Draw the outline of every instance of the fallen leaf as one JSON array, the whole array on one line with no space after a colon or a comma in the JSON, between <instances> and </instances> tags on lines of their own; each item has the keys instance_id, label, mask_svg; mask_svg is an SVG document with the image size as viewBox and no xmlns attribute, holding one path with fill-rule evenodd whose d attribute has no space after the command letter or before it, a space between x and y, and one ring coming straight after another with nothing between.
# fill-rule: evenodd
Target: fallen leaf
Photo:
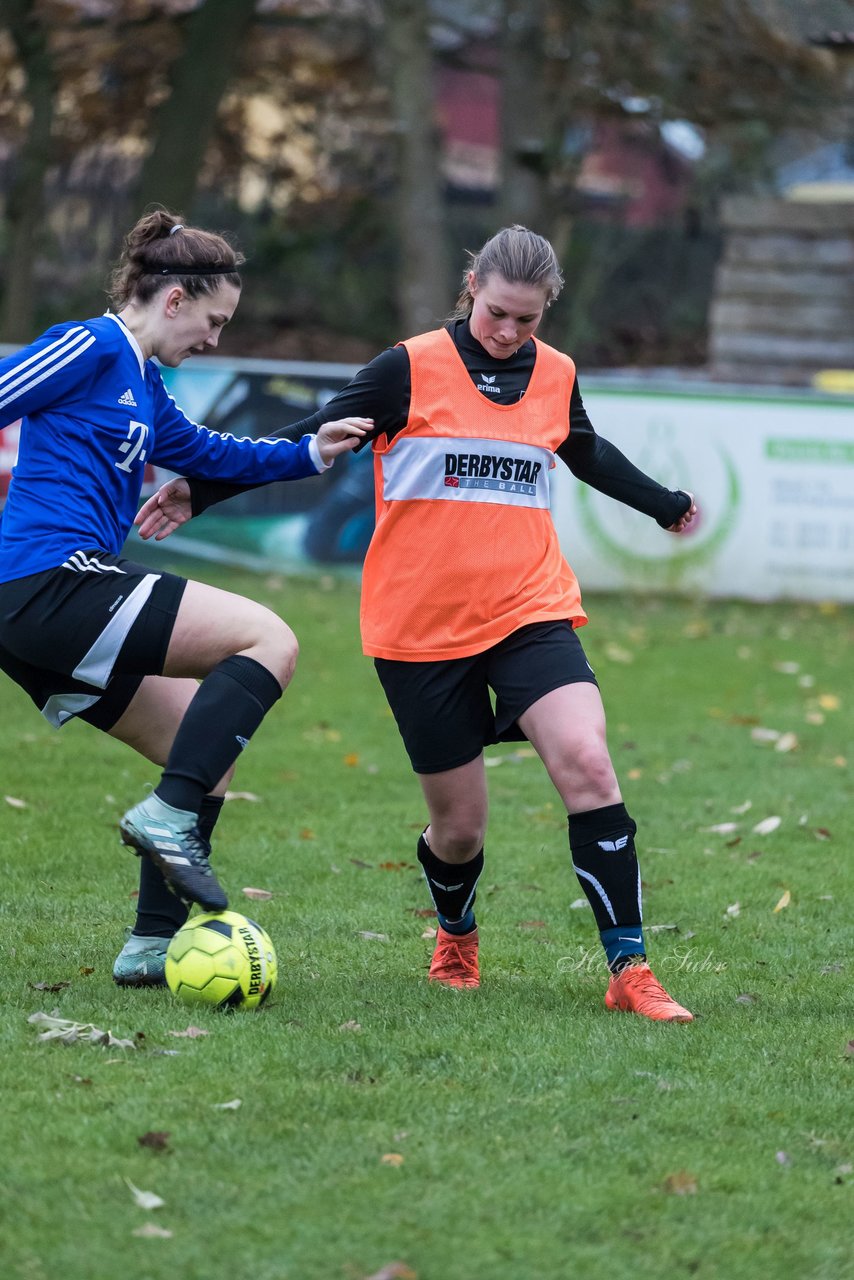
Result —
<instances>
[{"instance_id":1,"label":"fallen leaf","mask_svg":"<svg viewBox=\"0 0 854 1280\"><path fill-rule=\"evenodd\" d=\"M816 829L814 833L817 839L822 840L828 840L832 838L831 833L827 828L821 827Z\"/></svg>"},{"instance_id":2,"label":"fallen leaf","mask_svg":"<svg viewBox=\"0 0 854 1280\"><path fill-rule=\"evenodd\" d=\"M529 921L523 921L518 923L518 928L529 929L538 929L547 927L547 923L542 920L531 920Z\"/></svg>"},{"instance_id":3,"label":"fallen leaf","mask_svg":"<svg viewBox=\"0 0 854 1280\"><path fill-rule=\"evenodd\" d=\"M774 670L780 673L794 675L799 673L800 669L800 664L795 661L780 661L773 664Z\"/></svg>"},{"instance_id":4,"label":"fallen leaf","mask_svg":"<svg viewBox=\"0 0 854 1280\"><path fill-rule=\"evenodd\" d=\"M382 1164L394 1167L400 1167L404 1162L404 1155L397 1153L387 1153L381 1156L380 1161Z\"/></svg>"},{"instance_id":5,"label":"fallen leaf","mask_svg":"<svg viewBox=\"0 0 854 1280\"><path fill-rule=\"evenodd\" d=\"M756 1002L756 997L750 993L744 993L738 996L737 995L735 1002L740 1004L751 1005Z\"/></svg>"},{"instance_id":6,"label":"fallen leaf","mask_svg":"<svg viewBox=\"0 0 854 1280\"><path fill-rule=\"evenodd\" d=\"M85 1086L91 1086L93 1082L91 1077L83 1077L75 1074L72 1078L73 1082Z\"/></svg>"},{"instance_id":7,"label":"fallen leaf","mask_svg":"<svg viewBox=\"0 0 854 1280\"><path fill-rule=\"evenodd\" d=\"M841 703L839 697L833 694L823 694L818 697L818 702L823 710L832 711L839 710Z\"/></svg>"},{"instance_id":8,"label":"fallen leaf","mask_svg":"<svg viewBox=\"0 0 854 1280\"><path fill-rule=\"evenodd\" d=\"M572 901L569 905L569 910L577 910L589 906L589 901L585 898L580 898Z\"/></svg>"},{"instance_id":9,"label":"fallen leaf","mask_svg":"<svg viewBox=\"0 0 854 1280\"><path fill-rule=\"evenodd\" d=\"M388 941L388 935L381 933L370 931L358 931L357 936L358 936L366 940Z\"/></svg>"},{"instance_id":10,"label":"fallen leaf","mask_svg":"<svg viewBox=\"0 0 854 1280\"><path fill-rule=\"evenodd\" d=\"M53 983L42 982L34 983L27 983L31 989L46 991L52 993L56 993L70 986L70 981L60 981Z\"/></svg>"},{"instance_id":11,"label":"fallen leaf","mask_svg":"<svg viewBox=\"0 0 854 1280\"><path fill-rule=\"evenodd\" d=\"M385 871L396 871L409 869L413 870L417 869L416 865L403 861L396 862L392 861L387 861L377 864L377 869Z\"/></svg>"},{"instance_id":12,"label":"fallen leaf","mask_svg":"<svg viewBox=\"0 0 854 1280\"><path fill-rule=\"evenodd\" d=\"M850 1057L854 1057L854 1040L850 1040L847 1044L844 1051L845 1056Z\"/></svg>"},{"instance_id":13,"label":"fallen leaf","mask_svg":"<svg viewBox=\"0 0 854 1280\"><path fill-rule=\"evenodd\" d=\"M227 790L224 797L225 801L229 802L234 801L243 801L255 803L260 801L260 797L254 793L247 791L235 791Z\"/></svg>"},{"instance_id":14,"label":"fallen leaf","mask_svg":"<svg viewBox=\"0 0 854 1280\"><path fill-rule=\"evenodd\" d=\"M740 902L736 902L727 906L725 914L731 918L737 918L740 914Z\"/></svg>"},{"instance_id":15,"label":"fallen leaf","mask_svg":"<svg viewBox=\"0 0 854 1280\"><path fill-rule=\"evenodd\" d=\"M360 759L358 753L349 753L343 757L343 763L348 767L352 768L358 766Z\"/></svg>"},{"instance_id":16,"label":"fallen leaf","mask_svg":"<svg viewBox=\"0 0 854 1280\"><path fill-rule=\"evenodd\" d=\"M249 887L244 887L242 891L245 897L255 900L270 900L274 896L272 892L264 889Z\"/></svg>"},{"instance_id":17,"label":"fallen leaf","mask_svg":"<svg viewBox=\"0 0 854 1280\"><path fill-rule=\"evenodd\" d=\"M94 967L86 966L79 966L79 973L83 976L89 976L95 972Z\"/></svg>"},{"instance_id":18,"label":"fallen leaf","mask_svg":"<svg viewBox=\"0 0 854 1280\"><path fill-rule=\"evenodd\" d=\"M791 901L791 894L789 890L785 890L783 894L775 906L772 912L777 913L783 910L789 906Z\"/></svg>"},{"instance_id":19,"label":"fallen leaf","mask_svg":"<svg viewBox=\"0 0 854 1280\"><path fill-rule=\"evenodd\" d=\"M242 1099L233 1099L222 1103L211 1104L213 1109L236 1111L242 1106Z\"/></svg>"},{"instance_id":20,"label":"fallen leaf","mask_svg":"<svg viewBox=\"0 0 854 1280\"><path fill-rule=\"evenodd\" d=\"M315 831L304 827L299 833L299 838L305 840L312 840L316 838Z\"/></svg>"},{"instance_id":21,"label":"fallen leaf","mask_svg":"<svg viewBox=\"0 0 854 1280\"><path fill-rule=\"evenodd\" d=\"M408 912L417 918L428 918L435 917L436 913L435 908L407 908Z\"/></svg>"},{"instance_id":22,"label":"fallen leaf","mask_svg":"<svg viewBox=\"0 0 854 1280\"><path fill-rule=\"evenodd\" d=\"M360 1023L355 1020L348 1020L339 1026L337 1030L344 1032L352 1032L356 1033L361 1032L362 1028Z\"/></svg>"},{"instance_id":23,"label":"fallen leaf","mask_svg":"<svg viewBox=\"0 0 854 1280\"><path fill-rule=\"evenodd\" d=\"M627 772L627 778L632 781L641 779L643 776L643 770L640 768L634 767Z\"/></svg>"},{"instance_id":24,"label":"fallen leaf","mask_svg":"<svg viewBox=\"0 0 854 1280\"><path fill-rule=\"evenodd\" d=\"M383 1266L380 1270L365 1278L365 1280L418 1280L417 1273L405 1263L398 1261L393 1261Z\"/></svg>"},{"instance_id":25,"label":"fallen leaf","mask_svg":"<svg viewBox=\"0 0 854 1280\"><path fill-rule=\"evenodd\" d=\"M627 665L634 662L634 655L629 651L614 643L608 643L605 647L605 651L606 655L610 661Z\"/></svg>"},{"instance_id":26,"label":"fallen leaf","mask_svg":"<svg viewBox=\"0 0 854 1280\"><path fill-rule=\"evenodd\" d=\"M765 835L772 833L780 826L782 821L781 817L775 815L767 817L756 824L752 829L754 834Z\"/></svg>"},{"instance_id":27,"label":"fallen leaf","mask_svg":"<svg viewBox=\"0 0 854 1280\"><path fill-rule=\"evenodd\" d=\"M136 1237L145 1238L160 1238L169 1239L173 1238L173 1233L170 1229L163 1228L153 1222L148 1222L134 1229L131 1234Z\"/></svg>"},{"instance_id":28,"label":"fallen leaf","mask_svg":"<svg viewBox=\"0 0 854 1280\"><path fill-rule=\"evenodd\" d=\"M193 1025L189 1025L185 1030L171 1030L166 1033L177 1038L196 1038L209 1035L208 1031L197 1027Z\"/></svg>"},{"instance_id":29,"label":"fallen leaf","mask_svg":"<svg viewBox=\"0 0 854 1280\"><path fill-rule=\"evenodd\" d=\"M168 1151L168 1140L170 1136L170 1132L166 1131L149 1131L137 1138L138 1144L142 1147L161 1152Z\"/></svg>"},{"instance_id":30,"label":"fallen leaf","mask_svg":"<svg viewBox=\"0 0 854 1280\"><path fill-rule=\"evenodd\" d=\"M729 811L737 815L742 815L748 812L752 807L753 802L750 799L733 808Z\"/></svg>"},{"instance_id":31,"label":"fallen leaf","mask_svg":"<svg viewBox=\"0 0 854 1280\"><path fill-rule=\"evenodd\" d=\"M678 930L678 925L675 923L666 923L662 924L657 924L648 926L644 926L646 932L655 933L666 931L671 931Z\"/></svg>"},{"instance_id":32,"label":"fallen leaf","mask_svg":"<svg viewBox=\"0 0 854 1280\"><path fill-rule=\"evenodd\" d=\"M422 939L431 939L437 937L437 928L428 928L420 935Z\"/></svg>"},{"instance_id":33,"label":"fallen leaf","mask_svg":"<svg viewBox=\"0 0 854 1280\"><path fill-rule=\"evenodd\" d=\"M686 1170L680 1170L667 1176L664 1182L664 1189L668 1194L683 1195L693 1195L697 1193L698 1184L695 1176Z\"/></svg>"},{"instance_id":34,"label":"fallen leaf","mask_svg":"<svg viewBox=\"0 0 854 1280\"><path fill-rule=\"evenodd\" d=\"M27 802L26 802L18 798L6 795L4 798L5 802L11 807L21 810L28 808Z\"/></svg>"},{"instance_id":35,"label":"fallen leaf","mask_svg":"<svg viewBox=\"0 0 854 1280\"><path fill-rule=\"evenodd\" d=\"M372 869L373 864L370 863L357 858L350 858L349 860L352 865L362 869Z\"/></svg>"},{"instance_id":36,"label":"fallen leaf","mask_svg":"<svg viewBox=\"0 0 854 1280\"><path fill-rule=\"evenodd\" d=\"M779 753L787 753L797 749L799 745L797 737L794 732L785 732L778 740L775 744L774 750Z\"/></svg>"},{"instance_id":37,"label":"fallen leaf","mask_svg":"<svg viewBox=\"0 0 854 1280\"><path fill-rule=\"evenodd\" d=\"M124 1178L138 1207L148 1210L152 1210L163 1206L166 1202L159 1196L153 1192L142 1190L137 1187L127 1178Z\"/></svg>"},{"instance_id":38,"label":"fallen leaf","mask_svg":"<svg viewBox=\"0 0 854 1280\"><path fill-rule=\"evenodd\" d=\"M43 1028L38 1037L40 1041L56 1040L65 1044L72 1044L78 1041L87 1041L109 1047L114 1047L135 1049L136 1045L133 1040L114 1037L110 1031L103 1031L91 1024L76 1023L72 1020L59 1018L56 1014L48 1015L41 1011L28 1016L28 1022Z\"/></svg>"},{"instance_id":39,"label":"fallen leaf","mask_svg":"<svg viewBox=\"0 0 854 1280\"><path fill-rule=\"evenodd\" d=\"M706 832L721 834L731 834L738 830L738 824L733 822L724 822L701 829Z\"/></svg>"},{"instance_id":40,"label":"fallen leaf","mask_svg":"<svg viewBox=\"0 0 854 1280\"><path fill-rule=\"evenodd\" d=\"M751 730L751 740L758 742L776 742L781 736L779 731L765 727L757 726Z\"/></svg>"}]
</instances>

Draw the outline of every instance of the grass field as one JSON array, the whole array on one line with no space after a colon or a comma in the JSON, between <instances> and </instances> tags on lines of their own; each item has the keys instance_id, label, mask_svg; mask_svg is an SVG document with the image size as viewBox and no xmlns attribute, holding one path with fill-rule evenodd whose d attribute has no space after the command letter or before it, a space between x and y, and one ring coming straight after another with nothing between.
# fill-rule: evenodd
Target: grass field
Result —
<instances>
[{"instance_id":1,"label":"grass field","mask_svg":"<svg viewBox=\"0 0 854 1280\"><path fill-rule=\"evenodd\" d=\"M125 748L75 723L54 734L10 682L2 681L2 962L1 1273L5 1280L154 1280L251 1276L255 1280L560 1280L564 1277L786 1277L838 1280L854 1276L854 1132L850 932L852 767L851 670L854 612L845 610L587 598L592 622L583 635L609 710L609 739L629 810L637 820L652 963L664 983L697 1014L692 1026L662 1026L603 1010L605 976L589 909L570 869L564 815L537 760L512 745L490 750L491 823L479 902L483 986L476 993L427 988L429 900L414 859L423 804L372 670L357 648L357 588L350 582L269 579L194 569L196 575L267 601L293 624L303 648L296 680L244 756L234 789L253 795L227 804L216 839L216 862L236 908L259 919L277 942L281 980L271 1006L256 1014L191 1013L164 991L119 991L110 980L112 960L132 919L136 864L118 844L116 820L156 774ZM135 1041L134 1050L39 1041L30 1014L51 1011ZM162 1208L140 1208L131 1186L158 1194ZM272 899L250 902L242 887L269 889ZM753 829L773 816L781 821L766 835ZM208 1035L176 1037L193 1023Z\"/></svg>"}]
</instances>

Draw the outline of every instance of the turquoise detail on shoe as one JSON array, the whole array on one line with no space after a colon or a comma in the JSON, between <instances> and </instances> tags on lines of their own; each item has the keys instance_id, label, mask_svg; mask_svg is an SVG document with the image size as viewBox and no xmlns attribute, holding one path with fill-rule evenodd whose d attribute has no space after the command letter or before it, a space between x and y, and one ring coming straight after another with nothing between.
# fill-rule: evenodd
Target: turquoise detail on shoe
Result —
<instances>
[{"instance_id":1,"label":"turquoise detail on shoe","mask_svg":"<svg viewBox=\"0 0 854 1280\"><path fill-rule=\"evenodd\" d=\"M120 986L142 987L151 986L165 986L165 958L170 939L157 937L141 937L131 934L115 961L113 968L113 981Z\"/></svg>"}]
</instances>

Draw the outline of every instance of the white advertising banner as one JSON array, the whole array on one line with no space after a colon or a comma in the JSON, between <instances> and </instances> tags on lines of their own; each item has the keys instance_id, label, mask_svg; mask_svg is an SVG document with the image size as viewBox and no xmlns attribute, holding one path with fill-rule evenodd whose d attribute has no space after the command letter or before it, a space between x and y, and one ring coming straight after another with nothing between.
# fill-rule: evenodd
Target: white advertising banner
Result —
<instances>
[{"instance_id":1,"label":"white advertising banner","mask_svg":"<svg viewBox=\"0 0 854 1280\"><path fill-rule=\"evenodd\" d=\"M763 395L615 389L589 381L582 386L586 408L597 432L617 445L637 466L668 487L694 491L700 514L683 536L668 534L647 518L577 482L561 464L552 473L552 510L564 553L585 588L677 591L764 600L854 601L854 402L818 396Z\"/></svg>"}]
</instances>

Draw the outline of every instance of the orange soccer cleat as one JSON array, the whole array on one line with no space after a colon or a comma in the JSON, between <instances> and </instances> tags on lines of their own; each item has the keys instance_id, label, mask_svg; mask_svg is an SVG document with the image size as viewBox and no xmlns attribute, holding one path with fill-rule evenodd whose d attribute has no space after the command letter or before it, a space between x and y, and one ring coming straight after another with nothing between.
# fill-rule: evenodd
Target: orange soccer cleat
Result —
<instances>
[{"instance_id":1,"label":"orange soccer cleat","mask_svg":"<svg viewBox=\"0 0 854 1280\"><path fill-rule=\"evenodd\" d=\"M453 935L439 926L437 932L437 940L427 979L455 988L479 988L478 949L478 928L465 935Z\"/></svg>"},{"instance_id":2,"label":"orange soccer cleat","mask_svg":"<svg viewBox=\"0 0 854 1280\"><path fill-rule=\"evenodd\" d=\"M685 1023L693 1021L693 1015L669 996L646 963L626 966L620 973L612 976L605 997L605 1004L608 1009L633 1012L653 1020Z\"/></svg>"}]
</instances>

